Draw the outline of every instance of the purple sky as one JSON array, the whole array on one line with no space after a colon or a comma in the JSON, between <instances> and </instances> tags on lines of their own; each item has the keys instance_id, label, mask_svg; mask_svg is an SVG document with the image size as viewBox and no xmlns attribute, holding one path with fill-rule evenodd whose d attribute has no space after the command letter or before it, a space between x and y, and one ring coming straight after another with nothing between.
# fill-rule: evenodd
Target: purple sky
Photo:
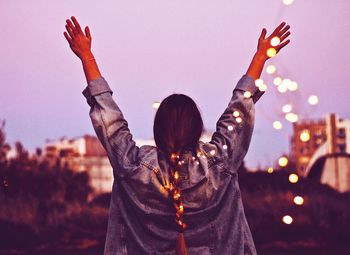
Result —
<instances>
[{"instance_id":1,"label":"purple sky","mask_svg":"<svg viewBox=\"0 0 350 255\"><path fill-rule=\"evenodd\" d=\"M46 138L54 139L64 136L73 137L93 132L88 115L89 109L81 93L86 83L80 62L70 50L62 34L66 18L75 15L83 26L89 24L93 39L93 50L102 72L114 91L114 95L129 123L130 128L136 138L151 138L154 112L151 107L152 101L161 100L172 92L186 93L194 99L201 109L207 130L213 130L217 120L227 104L235 84L245 71L256 48L257 39L263 26L270 31L284 19L291 25L291 44L272 60L282 76L299 82L300 91L295 95L278 94L267 74L262 75L268 83L268 91L257 105L255 133L246 159L248 166L273 164L280 154L288 151L291 125L283 121L285 128L281 131L274 130L271 124L273 120L284 119L279 113L283 104L292 101L298 107L302 117L317 118L329 112L337 112L342 118L350 118L349 100L350 48L350 0L307 0L295 0L291 6L285 7L281 0L181 1L158 0L154 1L121 1L111 0L97 1L77 0L73 1L17 0L0 2L0 30L2 34L0 42L0 74L1 80L0 119L6 119L7 139L12 143L17 140L22 141L27 148L31 149L44 144ZM319 95L320 104L313 108L307 105L308 94Z\"/></svg>"}]
</instances>

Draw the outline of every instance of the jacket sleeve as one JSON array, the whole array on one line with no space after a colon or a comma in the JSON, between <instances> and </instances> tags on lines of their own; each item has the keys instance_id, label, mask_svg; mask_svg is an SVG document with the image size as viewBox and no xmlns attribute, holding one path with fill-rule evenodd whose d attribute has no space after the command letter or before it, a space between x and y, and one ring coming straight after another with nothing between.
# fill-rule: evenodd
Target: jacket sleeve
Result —
<instances>
[{"instance_id":1,"label":"jacket sleeve","mask_svg":"<svg viewBox=\"0 0 350 255\"><path fill-rule=\"evenodd\" d=\"M226 109L219 119L216 126L216 130L213 135L210 143L214 145L217 149L218 153L222 158L227 159L230 165L229 170L235 172L241 164L248 150L253 131L255 113L254 104L256 103L263 93L258 88L255 84L255 80L245 74L239 81L235 88L231 99Z\"/></svg>"},{"instance_id":2,"label":"jacket sleeve","mask_svg":"<svg viewBox=\"0 0 350 255\"><path fill-rule=\"evenodd\" d=\"M118 176L122 177L127 174L133 171L135 163L137 159L139 149L136 145L129 130L127 121L125 119L121 111L113 99L111 94L113 93L105 79L101 77L89 83L85 90L83 91L83 95L86 97L87 101L91 108L89 113L95 131L106 151L114 171L114 177Z\"/></svg>"}]
</instances>

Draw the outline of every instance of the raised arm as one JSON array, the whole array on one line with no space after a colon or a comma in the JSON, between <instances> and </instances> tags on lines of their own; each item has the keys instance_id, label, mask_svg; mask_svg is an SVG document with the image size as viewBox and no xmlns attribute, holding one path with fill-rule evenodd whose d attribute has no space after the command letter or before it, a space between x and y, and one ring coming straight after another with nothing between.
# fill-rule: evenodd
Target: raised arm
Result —
<instances>
[{"instance_id":1,"label":"raised arm","mask_svg":"<svg viewBox=\"0 0 350 255\"><path fill-rule=\"evenodd\" d=\"M63 33L68 42L71 49L77 56L82 62L83 67L86 79L88 84L92 81L97 79L101 77L101 74L98 67L97 63L91 50L91 45L92 39L88 25L85 28L85 35L80 26L80 25L74 16L70 18L72 20L66 19L66 32Z\"/></svg>"},{"instance_id":2,"label":"raised arm","mask_svg":"<svg viewBox=\"0 0 350 255\"><path fill-rule=\"evenodd\" d=\"M82 62L86 79L88 84L87 88L83 91L88 103L91 107L90 111L90 115L96 134L106 150L109 158L114 170L114 175L123 176L131 172L134 164L137 160L138 148L135 143L129 130L128 125L121 111L115 102L112 97L112 91L103 77L102 77L95 59L91 50L91 35L88 27L85 28L85 35L83 32L77 20L73 16L71 20L67 20L66 28L67 32L63 32L73 52L79 57Z\"/></svg>"},{"instance_id":3,"label":"raised arm","mask_svg":"<svg viewBox=\"0 0 350 255\"><path fill-rule=\"evenodd\" d=\"M217 122L216 131L213 135L211 142L217 149L220 155L227 158L234 166L232 169L237 169L240 165L248 150L254 126L254 116L255 114L254 105L264 92L259 90L259 88L255 85L255 81L260 78L265 62L270 58L267 54L267 52L271 47L277 53L290 42L286 38L290 35L289 28L284 22L277 27L271 35L266 38L266 29L263 29L258 41L258 45L257 50L245 75L240 80L235 88L231 99L226 109ZM273 46L271 44L271 39L277 36L280 40L279 45Z\"/></svg>"},{"instance_id":4,"label":"raised arm","mask_svg":"<svg viewBox=\"0 0 350 255\"><path fill-rule=\"evenodd\" d=\"M265 62L270 58L267 52L268 52L269 48L272 52L272 56L274 52L276 54L291 41L286 39L290 34L289 30L290 26L283 22L273 31L270 36L266 37L267 30L263 28L260 36L258 42L257 52L256 52L246 73L247 75L255 80L260 78ZM275 46L271 46L272 39L276 37L280 42Z\"/></svg>"}]
</instances>

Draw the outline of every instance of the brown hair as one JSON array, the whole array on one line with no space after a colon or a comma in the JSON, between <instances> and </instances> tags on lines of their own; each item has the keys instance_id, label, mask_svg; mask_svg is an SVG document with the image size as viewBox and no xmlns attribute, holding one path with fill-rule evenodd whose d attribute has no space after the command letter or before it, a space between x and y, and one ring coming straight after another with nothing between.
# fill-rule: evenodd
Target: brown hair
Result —
<instances>
[{"instance_id":1,"label":"brown hair","mask_svg":"<svg viewBox=\"0 0 350 255\"><path fill-rule=\"evenodd\" d=\"M186 227L186 225L183 220L183 216L184 208L179 187L179 182L181 182L179 172L175 170L180 162L180 154L186 150L191 151L196 154L196 151L200 137L203 131L203 121L199 109L193 100L188 96L181 94L173 94L164 99L160 105L155 116L153 132L156 145L167 157L169 162L171 174L169 179L170 183L169 187L165 187L168 188L170 201L175 206L175 217L178 227L178 237L175 252L178 255L187 255L187 249L183 233Z\"/></svg>"},{"instance_id":2,"label":"brown hair","mask_svg":"<svg viewBox=\"0 0 350 255\"><path fill-rule=\"evenodd\" d=\"M203 130L203 121L199 110L195 102L188 96L181 94L172 94L162 101L157 111L155 116L153 132L156 145L161 150L169 157L173 152L178 154L185 150L190 150L195 152L201 135Z\"/></svg>"}]
</instances>

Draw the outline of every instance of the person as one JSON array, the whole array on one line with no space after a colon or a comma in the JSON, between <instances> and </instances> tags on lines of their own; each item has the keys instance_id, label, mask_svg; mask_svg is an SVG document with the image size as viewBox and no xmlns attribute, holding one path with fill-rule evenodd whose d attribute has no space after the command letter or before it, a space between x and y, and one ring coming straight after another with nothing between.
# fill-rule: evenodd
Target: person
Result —
<instances>
[{"instance_id":1,"label":"person","mask_svg":"<svg viewBox=\"0 0 350 255\"><path fill-rule=\"evenodd\" d=\"M254 83L260 76L265 63L269 58L268 50L277 53L291 41L286 39L290 34L288 25L283 21L268 37L264 28L259 38L257 50L245 75L240 79L224 112L219 119L210 142L204 143L199 140L203 129L203 122L197 106L190 97L179 94L171 95L162 101L157 111L154 122L154 137L156 146L136 146L125 119L120 109L113 99L111 89L101 74L91 49L92 38L88 27L83 32L75 16L67 20L65 36L72 50L81 60L88 85L83 92L90 107L90 116L97 135L106 150L113 169L114 180L113 184L104 254L256 254L253 238L245 216L238 181L237 170L241 164L250 144L254 123L254 105L263 93ZM279 37L279 43L271 45L271 39Z\"/></svg>"}]
</instances>

